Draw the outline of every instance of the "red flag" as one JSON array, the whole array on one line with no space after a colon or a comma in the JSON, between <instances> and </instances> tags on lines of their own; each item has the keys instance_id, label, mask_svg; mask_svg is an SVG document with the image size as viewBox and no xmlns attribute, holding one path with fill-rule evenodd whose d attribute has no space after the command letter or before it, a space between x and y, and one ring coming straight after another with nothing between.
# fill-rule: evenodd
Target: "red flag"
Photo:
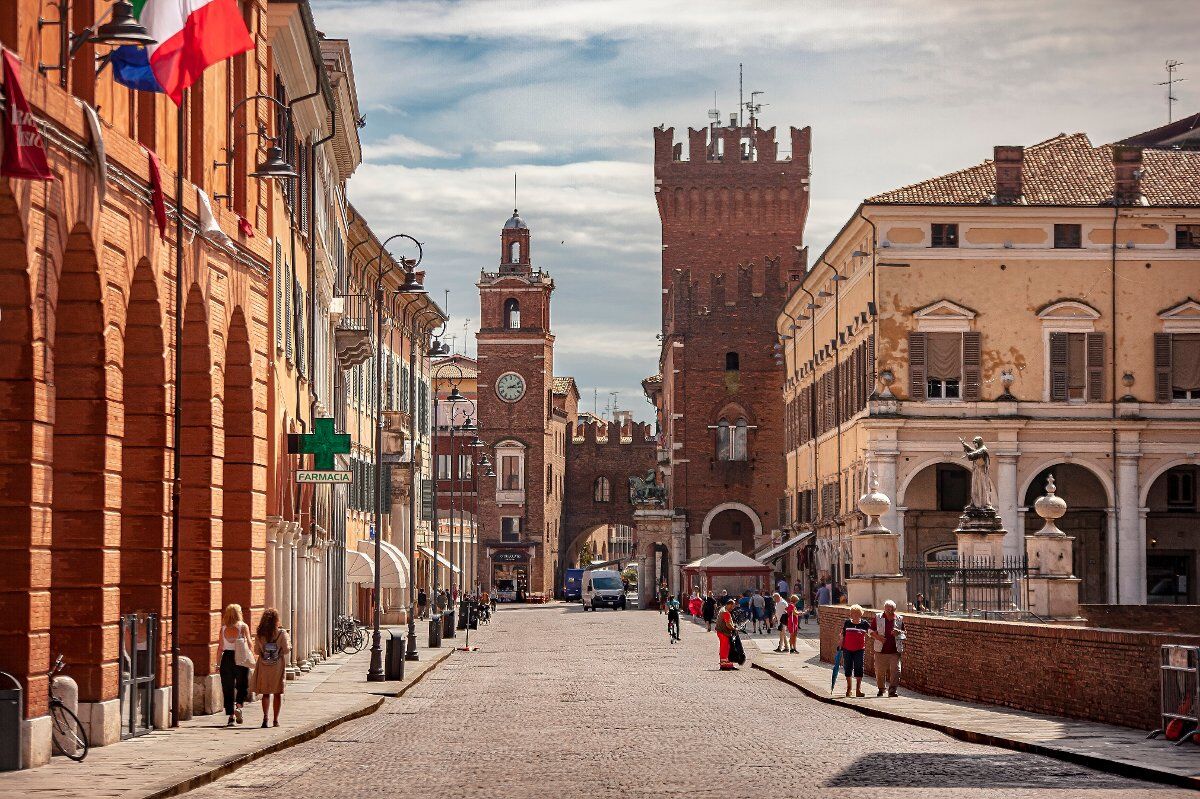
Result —
<instances>
[{"instance_id":1,"label":"red flag","mask_svg":"<svg viewBox=\"0 0 1200 799\"><path fill-rule=\"evenodd\" d=\"M149 160L149 172L153 206L155 218L160 232L160 238L165 238L165 234L167 222L167 217L160 170L159 160L154 152L146 150Z\"/></svg>"},{"instance_id":2,"label":"red flag","mask_svg":"<svg viewBox=\"0 0 1200 799\"><path fill-rule=\"evenodd\" d=\"M255 232L253 227L249 221L244 217L239 215L238 218L238 226L241 233L248 238L255 238Z\"/></svg>"},{"instance_id":3,"label":"red flag","mask_svg":"<svg viewBox=\"0 0 1200 799\"><path fill-rule=\"evenodd\" d=\"M0 175L21 179L40 180L53 180L46 154L44 139L29 105L24 96L19 80L19 62L14 53L3 50L3 73L7 102L3 125L4 150L0 166Z\"/></svg>"}]
</instances>

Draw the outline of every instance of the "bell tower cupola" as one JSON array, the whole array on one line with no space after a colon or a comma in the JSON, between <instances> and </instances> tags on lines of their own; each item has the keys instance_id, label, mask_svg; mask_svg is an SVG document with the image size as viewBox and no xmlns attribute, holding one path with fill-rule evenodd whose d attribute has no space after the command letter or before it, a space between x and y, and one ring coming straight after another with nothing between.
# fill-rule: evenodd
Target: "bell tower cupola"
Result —
<instances>
[{"instance_id":1,"label":"bell tower cupola","mask_svg":"<svg viewBox=\"0 0 1200 799\"><path fill-rule=\"evenodd\" d=\"M527 274L531 272L530 248L530 230L515 208L512 217L507 220L502 228L501 241L502 247L500 272L507 274Z\"/></svg>"}]
</instances>

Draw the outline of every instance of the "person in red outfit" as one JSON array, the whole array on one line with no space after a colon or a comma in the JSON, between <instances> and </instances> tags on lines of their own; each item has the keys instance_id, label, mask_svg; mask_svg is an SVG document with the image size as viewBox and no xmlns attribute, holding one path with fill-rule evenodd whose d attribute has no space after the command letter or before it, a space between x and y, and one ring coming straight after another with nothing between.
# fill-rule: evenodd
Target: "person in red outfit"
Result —
<instances>
[{"instance_id":1,"label":"person in red outfit","mask_svg":"<svg viewBox=\"0 0 1200 799\"><path fill-rule=\"evenodd\" d=\"M736 604L734 599L729 599L718 614L716 622L716 631L719 643L720 670L736 670L736 666L729 658L731 646L731 639L734 632L734 623L732 617L732 612Z\"/></svg>"},{"instance_id":2,"label":"person in red outfit","mask_svg":"<svg viewBox=\"0 0 1200 799\"><path fill-rule=\"evenodd\" d=\"M863 608L856 604L850 607L850 617L843 622L841 646L842 650L842 666L846 679L846 697L852 697L852 679L856 681L854 695L861 697L865 696L861 687L863 673L866 642L872 626L863 617Z\"/></svg>"}]
</instances>

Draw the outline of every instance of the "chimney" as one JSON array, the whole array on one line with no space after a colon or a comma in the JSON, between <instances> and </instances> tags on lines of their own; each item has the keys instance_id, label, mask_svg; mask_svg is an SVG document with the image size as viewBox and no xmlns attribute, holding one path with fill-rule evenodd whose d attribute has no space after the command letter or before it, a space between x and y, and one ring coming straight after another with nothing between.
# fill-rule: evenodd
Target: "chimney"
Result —
<instances>
[{"instance_id":1,"label":"chimney","mask_svg":"<svg viewBox=\"0 0 1200 799\"><path fill-rule=\"evenodd\" d=\"M1114 176L1113 195L1116 202L1120 204L1130 204L1139 202L1142 195L1141 186L1143 148L1119 144L1113 146L1113 156Z\"/></svg>"},{"instance_id":2,"label":"chimney","mask_svg":"<svg viewBox=\"0 0 1200 799\"><path fill-rule=\"evenodd\" d=\"M1010 204L1018 202L1023 195L1023 146L994 146L995 180L995 197L998 204Z\"/></svg>"}]
</instances>

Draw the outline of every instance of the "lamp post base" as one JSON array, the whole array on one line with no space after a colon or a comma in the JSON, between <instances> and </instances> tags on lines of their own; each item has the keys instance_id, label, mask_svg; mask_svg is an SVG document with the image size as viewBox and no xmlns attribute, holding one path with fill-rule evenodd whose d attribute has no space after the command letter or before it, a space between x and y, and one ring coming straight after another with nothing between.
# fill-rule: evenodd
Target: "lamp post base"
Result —
<instances>
[{"instance_id":1,"label":"lamp post base","mask_svg":"<svg viewBox=\"0 0 1200 799\"><path fill-rule=\"evenodd\" d=\"M383 655L381 637L381 632L377 627L373 632L370 664L367 675L367 681L374 682L382 682L386 679L383 667Z\"/></svg>"},{"instance_id":2,"label":"lamp post base","mask_svg":"<svg viewBox=\"0 0 1200 799\"><path fill-rule=\"evenodd\" d=\"M406 650L404 659L407 661L418 661L420 660L417 648L416 637L416 629L415 618L411 609L409 613L408 633L406 643Z\"/></svg>"}]
</instances>

